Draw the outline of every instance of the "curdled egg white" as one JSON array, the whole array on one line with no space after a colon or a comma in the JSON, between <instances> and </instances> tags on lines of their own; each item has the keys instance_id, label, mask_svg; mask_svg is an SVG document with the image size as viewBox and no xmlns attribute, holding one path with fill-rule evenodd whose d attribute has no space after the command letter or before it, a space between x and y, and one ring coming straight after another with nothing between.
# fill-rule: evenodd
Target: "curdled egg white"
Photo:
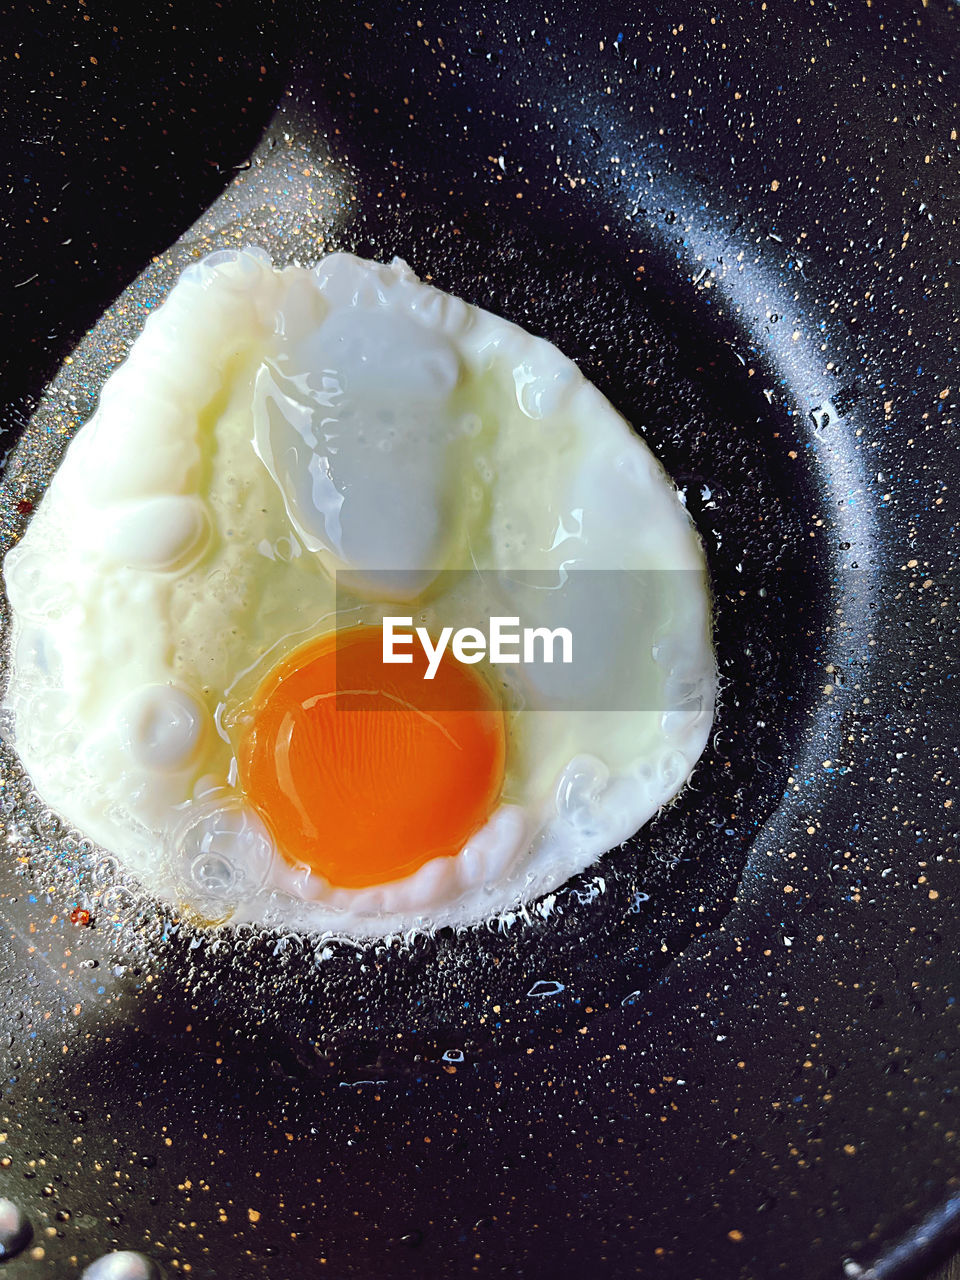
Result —
<instances>
[{"instance_id":1,"label":"curdled egg white","mask_svg":"<svg viewBox=\"0 0 960 1280\"><path fill-rule=\"evenodd\" d=\"M627 839L681 789L703 749L712 723L716 686L705 563L700 542L671 482L640 437L558 349L515 325L423 283L397 258L388 266L334 253L313 267L275 268L261 249L213 254L188 268L105 385L96 411L72 441L21 541L8 553L2 570L12 616L6 708L13 714L15 747L44 801L132 869L147 890L204 918L375 936L413 928L472 924L551 890ZM339 887L285 854L277 832L244 792L236 752L252 693L270 670L304 643L340 628L405 613L432 631L494 614L520 614L540 627L570 626L577 636L576 661L503 673L508 750L502 794L490 817L455 856L432 857L412 875L360 888Z\"/></svg>"}]
</instances>

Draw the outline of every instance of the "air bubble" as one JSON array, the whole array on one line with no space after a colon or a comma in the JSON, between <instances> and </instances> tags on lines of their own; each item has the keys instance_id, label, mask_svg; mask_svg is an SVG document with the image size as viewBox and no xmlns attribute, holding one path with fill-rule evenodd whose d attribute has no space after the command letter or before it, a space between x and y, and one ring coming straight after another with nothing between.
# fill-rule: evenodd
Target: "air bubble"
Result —
<instances>
[{"instance_id":1,"label":"air bubble","mask_svg":"<svg viewBox=\"0 0 960 1280\"><path fill-rule=\"evenodd\" d=\"M172 771L184 768L193 756L206 728L207 715L195 697L184 688L174 685L151 684L137 690L124 701L118 719L120 738L126 753L137 765L152 772Z\"/></svg>"},{"instance_id":2,"label":"air bubble","mask_svg":"<svg viewBox=\"0 0 960 1280\"><path fill-rule=\"evenodd\" d=\"M53 840L59 835L61 826L59 817L52 810L44 810L38 817L36 823L38 832L44 839Z\"/></svg>"},{"instance_id":3,"label":"air bubble","mask_svg":"<svg viewBox=\"0 0 960 1280\"><path fill-rule=\"evenodd\" d=\"M239 799L230 798L192 806L170 852L177 884L189 907L212 920L228 918L240 903L251 898L265 883L274 854L273 843L260 817Z\"/></svg>"},{"instance_id":4,"label":"air bubble","mask_svg":"<svg viewBox=\"0 0 960 1280\"><path fill-rule=\"evenodd\" d=\"M136 898L129 888L123 885L115 885L105 890L101 900L102 909L114 916L123 916L131 912L136 904Z\"/></svg>"},{"instance_id":5,"label":"air bubble","mask_svg":"<svg viewBox=\"0 0 960 1280\"><path fill-rule=\"evenodd\" d=\"M8 595L15 610L27 617L40 620L52 619L61 616L65 606L65 586L50 577L50 557L36 553L21 554L17 552L8 559L5 569L5 578Z\"/></svg>"},{"instance_id":6,"label":"air bubble","mask_svg":"<svg viewBox=\"0 0 960 1280\"><path fill-rule=\"evenodd\" d=\"M81 1280L163 1280L163 1274L158 1265L145 1255L132 1251L118 1251L101 1256L83 1271Z\"/></svg>"},{"instance_id":7,"label":"air bubble","mask_svg":"<svg viewBox=\"0 0 960 1280\"><path fill-rule=\"evenodd\" d=\"M689 769L686 759L680 751L669 751L661 757L658 767L659 778L663 787L673 792L679 788Z\"/></svg>"},{"instance_id":8,"label":"air bubble","mask_svg":"<svg viewBox=\"0 0 960 1280\"><path fill-rule=\"evenodd\" d=\"M595 833L598 823L602 818L602 797L610 778L609 770L599 759L589 756L581 756L571 761L561 776L556 793L556 805L558 816L582 835L589 836Z\"/></svg>"},{"instance_id":9,"label":"air bubble","mask_svg":"<svg viewBox=\"0 0 960 1280\"><path fill-rule=\"evenodd\" d=\"M664 735L682 737L688 733L702 715L703 707L703 698L699 695L688 699L664 712L661 718L661 729Z\"/></svg>"},{"instance_id":10,"label":"air bubble","mask_svg":"<svg viewBox=\"0 0 960 1280\"><path fill-rule=\"evenodd\" d=\"M8 1199L0 1197L0 1260L11 1258L23 1250L32 1238L32 1229L27 1219L16 1205Z\"/></svg>"},{"instance_id":11,"label":"air bubble","mask_svg":"<svg viewBox=\"0 0 960 1280\"><path fill-rule=\"evenodd\" d=\"M111 856L104 856L97 861L92 871L92 879L95 886L100 887L111 884L115 879L119 871L119 862Z\"/></svg>"},{"instance_id":12,"label":"air bubble","mask_svg":"<svg viewBox=\"0 0 960 1280\"><path fill-rule=\"evenodd\" d=\"M209 283L211 276L214 272L238 283L257 279L260 274L260 268L266 266L272 267L272 260L268 252L259 246L246 246L242 249L222 249L211 252L198 264L205 277L204 284Z\"/></svg>"}]
</instances>

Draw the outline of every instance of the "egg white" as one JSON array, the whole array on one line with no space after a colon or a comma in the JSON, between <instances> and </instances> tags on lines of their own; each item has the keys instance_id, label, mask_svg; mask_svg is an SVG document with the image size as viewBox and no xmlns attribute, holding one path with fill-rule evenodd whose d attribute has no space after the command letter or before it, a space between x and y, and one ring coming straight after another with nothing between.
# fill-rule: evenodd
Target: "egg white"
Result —
<instances>
[{"instance_id":1,"label":"egg white","mask_svg":"<svg viewBox=\"0 0 960 1280\"><path fill-rule=\"evenodd\" d=\"M369 936L481 920L555 888L631 835L680 790L708 740L716 689L705 567L699 540L673 486L643 441L554 345L422 282L397 258L389 267L334 253L314 267L275 269L262 249L213 254L187 269L104 386L96 412L71 443L26 533L3 563L13 621L6 705L13 715L16 748L44 801L132 869L147 889L204 917ZM458 856L433 859L408 878L361 890L341 889L279 855L272 832L239 792L232 731L257 680L295 645L351 620L372 622L407 609L436 627L497 610L496 574L533 570L565 574L568 568L649 573L657 586L642 617L591 612L591 598L527 591L523 603L543 625L556 625L556 608L578 617L592 661L527 683L512 712L505 799ZM395 570L405 572L407 603L397 609Z\"/></svg>"}]
</instances>

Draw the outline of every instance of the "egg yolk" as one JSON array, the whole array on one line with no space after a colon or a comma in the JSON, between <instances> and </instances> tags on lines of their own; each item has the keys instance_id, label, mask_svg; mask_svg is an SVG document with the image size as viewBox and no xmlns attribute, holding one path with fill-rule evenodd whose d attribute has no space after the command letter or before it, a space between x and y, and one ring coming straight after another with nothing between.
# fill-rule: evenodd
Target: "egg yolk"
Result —
<instances>
[{"instance_id":1,"label":"egg yolk","mask_svg":"<svg viewBox=\"0 0 960 1280\"><path fill-rule=\"evenodd\" d=\"M359 626L309 642L286 657L265 680L255 696L246 734L237 752L241 786L274 831L281 853L291 862L306 864L336 887L361 888L405 877L434 857L456 855L492 814L502 789L506 753L504 715L493 688L471 668L445 653L433 679L425 682L426 660L414 645L412 665L383 665L381 627Z\"/></svg>"}]
</instances>

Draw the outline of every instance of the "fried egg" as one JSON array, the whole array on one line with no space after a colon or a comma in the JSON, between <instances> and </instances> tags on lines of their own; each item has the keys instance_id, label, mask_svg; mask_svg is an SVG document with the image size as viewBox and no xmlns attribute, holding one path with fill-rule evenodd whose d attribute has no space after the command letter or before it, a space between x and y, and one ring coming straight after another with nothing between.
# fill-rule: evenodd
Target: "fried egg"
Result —
<instances>
[{"instance_id":1,"label":"fried egg","mask_svg":"<svg viewBox=\"0 0 960 1280\"><path fill-rule=\"evenodd\" d=\"M6 698L16 750L44 802L133 871L146 890L209 923L246 922L369 938L412 929L474 924L554 889L627 839L680 791L703 749L712 723L716 686L705 563L699 539L673 485L641 438L554 345L421 281L401 259L386 265L335 252L312 267L276 268L261 248L215 253L189 266L105 384L92 418L77 432L23 536L2 568L11 611ZM476 635L496 614L543 635L565 626L573 636L571 661L495 662ZM416 628L432 643L466 627L474 643L447 645L429 679ZM411 662L385 663L385 636L398 618L409 627Z\"/></svg>"}]
</instances>

